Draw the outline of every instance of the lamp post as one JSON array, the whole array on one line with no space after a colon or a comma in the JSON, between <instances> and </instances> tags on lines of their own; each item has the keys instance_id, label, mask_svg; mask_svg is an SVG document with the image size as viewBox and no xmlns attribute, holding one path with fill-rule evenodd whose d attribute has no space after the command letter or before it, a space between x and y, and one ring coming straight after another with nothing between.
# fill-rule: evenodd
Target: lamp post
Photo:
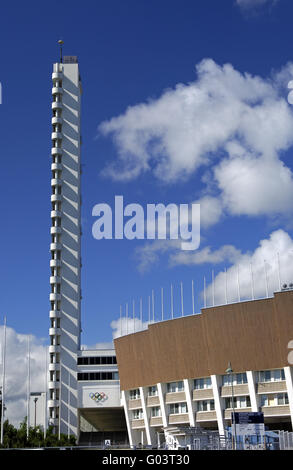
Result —
<instances>
[{"instance_id":1,"label":"lamp post","mask_svg":"<svg viewBox=\"0 0 293 470\"><path fill-rule=\"evenodd\" d=\"M34 424L35 429L36 427L36 406L38 399L37 397L34 398L35 409Z\"/></svg>"},{"instance_id":2,"label":"lamp post","mask_svg":"<svg viewBox=\"0 0 293 470\"><path fill-rule=\"evenodd\" d=\"M232 449L237 449L237 441L235 417L234 397L233 375L233 371L232 369L231 362L229 362L228 365L228 367L225 372L228 374L229 374L231 382L232 400L232 413L231 418L232 436ZM234 424L234 429L233 426L233 422ZM234 440L233 437L233 433L234 435Z\"/></svg>"}]
</instances>

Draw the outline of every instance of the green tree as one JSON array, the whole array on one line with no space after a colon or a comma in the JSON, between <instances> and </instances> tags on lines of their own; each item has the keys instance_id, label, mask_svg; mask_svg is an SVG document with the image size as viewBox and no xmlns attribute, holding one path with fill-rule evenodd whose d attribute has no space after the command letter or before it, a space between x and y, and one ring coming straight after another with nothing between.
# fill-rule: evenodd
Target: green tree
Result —
<instances>
[{"instance_id":1,"label":"green tree","mask_svg":"<svg viewBox=\"0 0 293 470\"><path fill-rule=\"evenodd\" d=\"M74 436L69 437L65 434L61 434L59 439L58 435L54 434L52 426L48 428L46 434L46 439L44 436L44 432L40 426L34 427L29 427L28 436L27 435L27 418L25 417L23 421L17 429L6 420L3 427L3 447L8 448L21 448L50 447L69 446L71 447L76 445L76 440Z\"/></svg>"}]
</instances>

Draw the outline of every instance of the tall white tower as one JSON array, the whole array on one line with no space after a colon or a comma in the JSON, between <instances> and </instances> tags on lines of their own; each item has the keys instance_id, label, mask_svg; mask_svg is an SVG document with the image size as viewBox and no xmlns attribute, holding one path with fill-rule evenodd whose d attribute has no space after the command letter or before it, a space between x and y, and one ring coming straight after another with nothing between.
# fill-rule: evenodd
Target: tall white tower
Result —
<instances>
[{"instance_id":1,"label":"tall white tower","mask_svg":"<svg viewBox=\"0 0 293 470\"><path fill-rule=\"evenodd\" d=\"M61 432L67 434L77 434L77 353L80 348L80 339L81 325L80 314L81 292L80 284L81 274L80 241L81 237L80 196L80 176L81 172L80 159L80 115L81 85L77 57L65 56L63 62L61 57L60 62L53 65L52 112L52 162L51 166L52 174L51 184L52 188L51 201L52 205L51 218L51 243L50 247L51 257L50 265L51 271L50 283L51 287L50 299L51 307L50 314L49 381L48 385L49 393L48 401L49 421L54 426L56 433Z\"/></svg>"}]
</instances>

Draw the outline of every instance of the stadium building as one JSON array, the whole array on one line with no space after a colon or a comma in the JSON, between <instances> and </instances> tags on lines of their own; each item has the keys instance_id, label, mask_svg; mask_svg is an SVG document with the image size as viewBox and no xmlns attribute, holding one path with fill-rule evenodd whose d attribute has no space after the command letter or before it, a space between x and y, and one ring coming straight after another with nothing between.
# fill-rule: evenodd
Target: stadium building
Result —
<instances>
[{"instance_id":1,"label":"stadium building","mask_svg":"<svg viewBox=\"0 0 293 470\"><path fill-rule=\"evenodd\" d=\"M163 442L180 445L185 429L197 426L210 430L218 430L221 435L230 424L232 410L264 411L266 425L276 429L291 429L293 417L293 399L292 368L288 361L288 344L293 338L293 290L278 292L271 298L202 309L201 313L149 324L147 330L125 335L115 340L115 350L82 350L80 345L81 321L81 132L80 116L82 90L78 61L75 56L66 56L53 65L52 82L52 125L51 234L50 287L50 337L48 375L48 417L43 419L55 428L55 432L78 436L80 443L101 443L105 442L156 445ZM44 396L31 396L32 409L30 422L37 422L37 410ZM233 370L225 373L230 362Z\"/></svg>"},{"instance_id":2,"label":"stadium building","mask_svg":"<svg viewBox=\"0 0 293 470\"><path fill-rule=\"evenodd\" d=\"M130 444L135 446L140 443L155 445L165 442L170 446L182 445L186 436L187 428L199 426L208 430L217 430L221 436L231 424L231 412L263 412L266 427L275 430L281 429L292 430L293 418L293 396L292 367L288 362L289 351L288 347L293 335L293 290L275 293L273 298L243 302L203 309L200 314L192 315L149 325L148 330L118 338L115 342L120 382L122 401L124 407Z\"/></svg>"}]
</instances>

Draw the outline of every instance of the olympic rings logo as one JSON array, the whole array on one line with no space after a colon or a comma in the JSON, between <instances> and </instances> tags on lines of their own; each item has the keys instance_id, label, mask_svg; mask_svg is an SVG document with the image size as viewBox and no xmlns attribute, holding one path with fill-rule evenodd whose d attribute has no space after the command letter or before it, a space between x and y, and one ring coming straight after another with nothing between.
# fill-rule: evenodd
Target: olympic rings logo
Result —
<instances>
[{"instance_id":1,"label":"olympic rings logo","mask_svg":"<svg viewBox=\"0 0 293 470\"><path fill-rule=\"evenodd\" d=\"M89 397L97 403L101 403L105 402L108 398L108 396L103 392L94 392L96 393L91 392L90 394L89 392Z\"/></svg>"}]
</instances>

